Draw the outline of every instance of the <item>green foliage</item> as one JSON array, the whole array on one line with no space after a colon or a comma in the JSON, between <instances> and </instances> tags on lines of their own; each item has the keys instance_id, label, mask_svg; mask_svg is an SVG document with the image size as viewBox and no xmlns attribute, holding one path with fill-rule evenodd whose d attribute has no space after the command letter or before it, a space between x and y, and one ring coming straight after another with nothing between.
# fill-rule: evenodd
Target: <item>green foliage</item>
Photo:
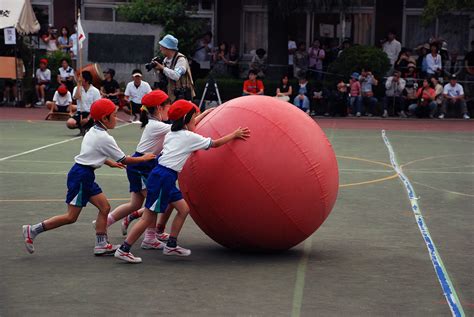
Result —
<instances>
[{"instance_id":1,"label":"green foliage","mask_svg":"<svg viewBox=\"0 0 474 317\"><path fill-rule=\"evenodd\" d=\"M126 20L132 22L162 25L165 31L159 36L161 37L166 34L173 34L179 41L179 51L188 56L192 53L196 41L203 32L202 21L190 18L185 12L188 8L187 1L183 0L132 0L130 3L122 5L118 8L118 14Z\"/></svg>"},{"instance_id":2,"label":"green foliage","mask_svg":"<svg viewBox=\"0 0 474 317\"><path fill-rule=\"evenodd\" d=\"M339 58L329 66L329 72L336 74L340 76L333 75L327 77L328 85L330 87L334 87L337 81L344 79L346 82L352 73L353 72L360 72L362 68L372 71L372 72L376 78L382 78L390 68L390 63L386 54L378 48L371 46L355 46L343 51L343 52Z\"/></svg>"},{"instance_id":3,"label":"green foliage","mask_svg":"<svg viewBox=\"0 0 474 317\"><path fill-rule=\"evenodd\" d=\"M474 0L428 0L424 8L423 15L423 20L425 24L429 24L431 22L440 15L455 12L474 11Z\"/></svg>"}]
</instances>

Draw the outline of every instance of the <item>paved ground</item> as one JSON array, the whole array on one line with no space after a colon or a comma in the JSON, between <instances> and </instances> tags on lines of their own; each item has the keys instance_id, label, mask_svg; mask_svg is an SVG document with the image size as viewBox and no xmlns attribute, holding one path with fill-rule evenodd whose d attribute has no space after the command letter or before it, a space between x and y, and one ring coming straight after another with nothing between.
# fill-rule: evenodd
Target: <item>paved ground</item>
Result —
<instances>
[{"instance_id":1,"label":"paved ground","mask_svg":"<svg viewBox=\"0 0 474 317\"><path fill-rule=\"evenodd\" d=\"M75 132L64 129L62 122L18 121L0 121L0 234L2 262L0 266L0 316L128 315L215 316L447 316L450 311L409 203L405 189L390 165L388 152L377 128L350 130L338 120L320 120L338 155L341 186L336 206L328 219L314 235L293 249L279 254L244 254L224 249L205 236L189 218L180 241L193 250L193 255L187 259L166 258L153 251L133 250L145 260L141 265L127 265L110 257L98 258L92 255L94 235L90 222L95 218L96 210L87 207L76 224L43 234L36 241L37 254L29 255L24 249L20 230L21 224L36 222L65 210L64 200L66 175L80 146L80 138L9 159L4 158L26 151L72 138ZM474 243L473 230L474 174L472 124L459 121L465 132L442 131L431 122L411 120L410 128L396 120L372 120L369 125L390 129L387 133L400 164L415 188L422 213L466 315L474 315ZM115 207L127 198L127 181L123 172L104 167L97 171L97 180ZM129 125L113 131L119 145L129 153L134 149L140 132L136 125ZM112 242L122 242L119 225L115 225L109 232Z\"/></svg>"}]
</instances>

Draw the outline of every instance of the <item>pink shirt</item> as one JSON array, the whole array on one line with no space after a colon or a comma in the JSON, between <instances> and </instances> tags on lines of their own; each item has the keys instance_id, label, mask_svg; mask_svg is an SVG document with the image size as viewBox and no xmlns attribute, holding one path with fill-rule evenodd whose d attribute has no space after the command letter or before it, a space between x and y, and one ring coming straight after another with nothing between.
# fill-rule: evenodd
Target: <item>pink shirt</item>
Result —
<instances>
[{"instance_id":1,"label":"pink shirt","mask_svg":"<svg viewBox=\"0 0 474 317\"><path fill-rule=\"evenodd\" d=\"M359 81L352 81L350 85L350 93L351 97L353 97L360 96L361 92L361 86Z\"/></svg>"}]
</instances>

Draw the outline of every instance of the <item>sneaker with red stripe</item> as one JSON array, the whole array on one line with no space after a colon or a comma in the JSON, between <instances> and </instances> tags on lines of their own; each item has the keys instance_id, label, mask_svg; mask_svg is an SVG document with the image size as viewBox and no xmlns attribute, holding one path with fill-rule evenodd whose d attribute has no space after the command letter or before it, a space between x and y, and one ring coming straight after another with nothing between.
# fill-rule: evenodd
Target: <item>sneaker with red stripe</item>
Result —
<instances>
[{"instance_id":1,"label":"sneaker with red stripe","mask_svg":"<svg viewBox=\"0 0 474 317\"><path fill-rule=\"evenodd\" d=\"M143 240L141 244L141 248L147 250L152 250L150 249L158 250L162 250L166 244L156 239L153 241L149 241Z\"/></svg>"},{"instance_id":2,"label":"sneaker with red stripe","mask_svg":"<svg viewBox=\"0 0 474 317\"><path fill-rule=\"evenodd\" d=\"M34 253L34 249L33 240L31 233L31 226L29 225L23 225L22 228L23 236L26 249L30 254Z\"/></svg>"},{"instance_id":3,"label":"sneaker with red stripe","mask_svg":"<svg viewBox=\"0 0 474 317\"><path fill-rule=\"evenodd\" d=\"M107 244L103 246L97 245L94 248L94 255L111 255L121 246L119 245L113 245L109 243L107 243Z\"/></svg>"},{"instance_id":4,"label":"sneaker with red stripe","mask_svg":"<svg viewBox=\"0 0 474 317\"><path fill-rule=\"evenodd\" d=\"M128 228L130 224L130 222L128 216L127 216L122 220L121 225L122 235L125 236L127 235Z\"/></svg>"},{"instance_id":5,"label":"sneaker with red stripe","mask_svg":"<svg viewBox=\"0 0 474 317\"><path fill-rule=\"evenodd\" d=\"M187 256L191 255L191 250L183 248L179 246L174 247L174 248L166 246L165 246L163 250L163 254L166 255L183 256Z\"/></svg>"},{"instance_id":6,"label":"sneaker with red stripe","mask_svg":"<svg viewBox=\"0 0 474 317\"><path fill-rule=\"evenodd\" d=\"M169 238L169 233L168 233L162 232L164 233L156 233L156 238L162 242L167 242Z\"/></svg>"},{"instance_id":7,"label":"sneaker with red stripe","mask_svg":"<svg viewBox=\"0 0 474 317\"><path fill-rule=\"evenodd\" d=\"M143 260L139 257L135 257L131 252L126 252L122 251L120 248L116 250L114 256L115 257L121 260L131 263L141 263L142 261Z\"/></svg>"}]
</instances>

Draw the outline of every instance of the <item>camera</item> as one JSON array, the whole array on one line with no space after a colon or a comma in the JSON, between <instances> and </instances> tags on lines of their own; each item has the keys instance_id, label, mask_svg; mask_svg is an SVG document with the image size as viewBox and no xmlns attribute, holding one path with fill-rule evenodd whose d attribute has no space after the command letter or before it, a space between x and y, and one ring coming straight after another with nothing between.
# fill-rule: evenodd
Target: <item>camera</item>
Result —
<instances>
[{"instance_id":1,"label":"camera","mask_svg":"<svg viewBox=\"0 0 474 317\"><path fill-rule=\"evenodd\" d=\"M160 63L162 64L162 62L159 57L155 57L150 61L151 62L144 65L147 71L149 72L156 67L157 64Z\"/></svg>"}]
</instances>

